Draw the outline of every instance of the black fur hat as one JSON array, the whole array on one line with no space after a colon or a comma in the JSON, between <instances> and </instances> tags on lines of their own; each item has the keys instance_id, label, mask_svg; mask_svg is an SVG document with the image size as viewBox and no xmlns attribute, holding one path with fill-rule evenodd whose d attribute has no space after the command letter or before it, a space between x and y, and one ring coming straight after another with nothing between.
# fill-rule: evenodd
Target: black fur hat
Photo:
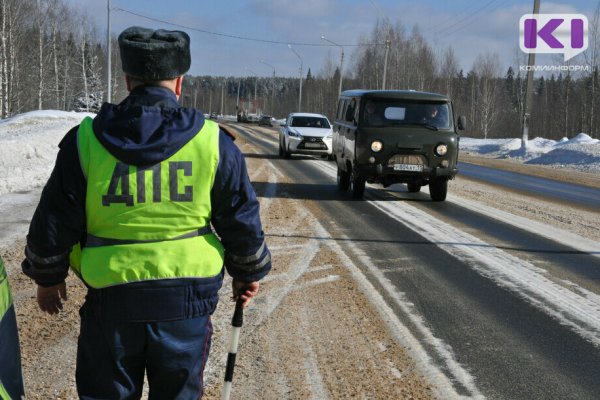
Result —
<instances>
[{"instance_id":1,"label":"black fur hat","mask_svg":"<svg viewBox=\"0 0 600 400\"><path fill-rule=\"evenodd\" d=\"M123 71L130 76L144 80L168 80L184 75L189 69L191 64L190 47L190 37L184 32L180 31L154 30L141 27L130 27L123 31L118 38Z\"/></svg>"}]
</instances>

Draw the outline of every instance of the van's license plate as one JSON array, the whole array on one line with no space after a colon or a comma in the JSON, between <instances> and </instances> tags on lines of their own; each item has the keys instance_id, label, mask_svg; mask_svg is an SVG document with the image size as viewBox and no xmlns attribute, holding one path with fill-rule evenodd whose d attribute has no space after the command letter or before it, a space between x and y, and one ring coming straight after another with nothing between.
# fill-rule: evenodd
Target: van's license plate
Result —
<instances>
[{"instance_id":1,"label":"van's license plate","mask_svg":"<svg viewBox=\"0 0 600 400\"><path fill-rule=\"evenodd\" d=\"M394 166L393 167L395 171L405 171L418 172L422 172L423 170L423 165L417 164L394 164Z\"/></svg>"}]
</instances>

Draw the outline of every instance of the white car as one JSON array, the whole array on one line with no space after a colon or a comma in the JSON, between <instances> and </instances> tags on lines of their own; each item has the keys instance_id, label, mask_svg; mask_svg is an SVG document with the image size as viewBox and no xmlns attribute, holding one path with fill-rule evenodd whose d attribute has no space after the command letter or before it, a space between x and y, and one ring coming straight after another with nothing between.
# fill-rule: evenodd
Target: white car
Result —
<instances>
[{"instance_id":1,"label":"white car","mask_svg":"<svg viewBox=\"0 0 600 400\"><path fill-rule=\"evenodd\" d=\"M285 123L281 128L279 138L279 155L289 159L292 154L306 154L326 156L332 158L332 140L333 132L332 127L327 117L321 114L309 113L290 113Z\"/></svg>"}]
</instances>

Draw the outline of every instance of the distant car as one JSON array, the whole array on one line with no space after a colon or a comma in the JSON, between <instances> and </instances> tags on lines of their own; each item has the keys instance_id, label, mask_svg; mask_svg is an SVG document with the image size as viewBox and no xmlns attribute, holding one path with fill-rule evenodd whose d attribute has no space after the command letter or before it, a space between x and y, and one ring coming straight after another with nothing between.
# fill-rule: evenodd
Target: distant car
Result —
<instances>
[{"instance_id":1,"label":"distant car","mask_svg":"<svg viewBox=\"0 0 600 400\"><path fill-rule=\"evenodd\" d=\"M258 124L260 126L270 126L270 127L274 126L275 120L273 117L266 115L264 115L259 119Z\"/></svg>"},{"instance_id":2,"label":"distant car","mask_svg":"<svg viewBox=\"0 0 600 400\"><path fill-rule=\"evenodd\" d=\"M311 113L292 113L288 115L285 123L281 128L279 138L279 155L289 159L292 154L300 154L323 155L331 158L332 154L332 127L327 117L321 114Z\"/></svg>"},{"instance_id":3,"label":"distant car","mask_svg":"<svg viewBox=\"0 0 600 400\"><path fill-rule=\"evenodd\" d=\"M259 118L258 117L256 114L248 114L247 117L249 123L255 123L259 122Z\"/></svg>"},{"instance_id":4,"label":"distant car","mask_svg":"<svg viewBox=\"0 0 600 400\"><path fill-rule=\"evenodd\" d=\"M218 118L218 114L215 112L211 112L209 118L215 120L219 119Z\"/></svg>"}]
</instances>

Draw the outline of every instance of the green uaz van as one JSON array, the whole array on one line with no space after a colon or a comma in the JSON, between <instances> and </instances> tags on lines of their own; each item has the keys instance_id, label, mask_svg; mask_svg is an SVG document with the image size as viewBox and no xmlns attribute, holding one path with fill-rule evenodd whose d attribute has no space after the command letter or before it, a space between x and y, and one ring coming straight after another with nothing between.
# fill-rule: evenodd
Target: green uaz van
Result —
<instances>
[{"instance_id":1,"label":"green uaz van","mask_svg":"<svg viewBox=\"0 0 600 400\"><path fill-rule=\"evenodd\" d=\"M432 201L444 201L447 195L448 183L458 172L456 165L458 156L459 138L457 131L465 128L465 117L459 117L455 124L451 100L446 96L440 94L412 91L349 90L341 93L334 122L333 143L333 154L337 164L337 184L339 189L344 191L350 189L354 198L363 198L365 183L380 183L385 187L397 183L406 183L409 192L418 192L422 186L429 185L430 194Z\"/></svg>"}]
</instances>

